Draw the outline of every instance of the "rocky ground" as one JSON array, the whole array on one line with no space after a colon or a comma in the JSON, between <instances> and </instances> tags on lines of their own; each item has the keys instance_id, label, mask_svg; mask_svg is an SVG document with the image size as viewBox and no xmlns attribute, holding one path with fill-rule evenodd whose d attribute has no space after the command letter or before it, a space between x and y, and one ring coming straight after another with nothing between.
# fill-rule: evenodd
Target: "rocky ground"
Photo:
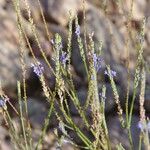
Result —
<instances>
[{"instance_id":1,"label":"rocky ground","mask_svg":"<svg viewBox=\"0 0 150 150\"><path fill-rule=\"evenodd\" d=\"M99 40L103 42L103 55L105 62L111 64L112 69L118 73L115 81L119 90L121 103L125 105L125 90L127 86L127 68L126 70L127 53L126 42L129 35L126 27L127 21L124 14L128 13L130 9L130 0L123 2L123 9L118 8L117 2L111 0L108 2L101 0L88 0L85 5L86 22L87 32L89 33L94 31L94 41L97 48L99 44ZM15 104L16 94L16 81L20 79L22 75L19 57L19 42L18 31L16 21L16 15L11 0L0 0L0 79L2 82L2 86L7 95L10 97L12 103ZM71 10L73 14L77 13L79 17L79 21L81 28L81 35L83 35L84 26L82 2L81 0L40 0L42 5L43 10L51 37L56 33L59 33L63 38L63 46L65 49L67 42L67 38L69 18L68 12ZM130 21L130 29L132 32L129 42L130 64L129 68L131 73L131 78L132 80L136 63L136 50L135 43L141 40L138 33L139 33L140 26L143 16L147 16L144 41L144 57L149 67L150 63L150 8L150 0L135 0L133 7L133 15ZM38 79L31 69L30 65L33 60L27 46L25 48L25 59L27 66L27 78L28 86L27 93L29 97L28 105L33 107L29 107L29 116L34 130L33 130L35 141L41 130L42 124L48 108L44 102L40 87L40 83ZM106 83L107 90L106 99L106 113L112 147L114 147L117 143L122 142L126 149L129 149L129 143L126 139L127 133L123 130L121 128L115 112L115 104L112 97L111 86L106 76L101 72L105 69L102 64L102 71L98 74L102 76L103 81L99 80L99 88L101 88L102 82ZM75 36L73 36L72 55L72 65L75 75L76 73L75 79L79 97L80 97L81 103L85 102L87 90L87 84L85 78L85 72L81 60ZM48 58L51 58L53 54L52 48L50 43L47 39L39 7L36 0L30 0L29 2L34 20L39 34L41 44L46 53ZM26 32L37 58L41 61L43 60L29 27L29 23L27 19L27 14L23 3L21 3L22 16L24 20ZM5 150L12 150L12 145L7 130L2 126L0 126L0 149ZM56 149L54 145L55 141L55 137L53 134L52 127L57 127L58 126L57 122L51 121L53 122L50 126L49 130L45 138L45 149L51 150ZM135 112L133 118L132 133L133 131L135 145L137 145L139 130L137 126L139 119L138 95L137 97L135 108ZM147 115L150 116L150 76L147 70L147 77L145 99L145 106ZM45 66L45 75L50 87L54 88L54 78ZM79 118L76 110L72 104L70 104L73 116L77 123L83 124ZM75 149L70 145L64 145L64 150L70 150ZM132 95L133 89L131 85L130 92L130 96ZM14 116L14 120L16 120L15 115ZM0 122L3 122L2 118Z\"/></svg>"}]
</instances>

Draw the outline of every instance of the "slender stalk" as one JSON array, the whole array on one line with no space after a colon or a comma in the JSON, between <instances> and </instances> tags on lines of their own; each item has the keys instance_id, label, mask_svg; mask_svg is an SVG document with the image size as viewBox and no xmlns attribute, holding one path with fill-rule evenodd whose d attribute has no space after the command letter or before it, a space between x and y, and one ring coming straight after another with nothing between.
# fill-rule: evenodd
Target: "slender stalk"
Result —
<instances>
[{"instance_id":1,"label":"slender stalk","mask_svg":"<svg viewBox=\"0 0 150 150\"><path fill-rule=\"evenodd\" d=\"M48 28L44 15L43 10L41 6L40 0L38 0L38 4L39 4L40 11L44 24L45 29L47 36L49 42L51 40L51 36L52 36L49 31Z\"/></svg>"},{"instance_id":2,"label":"slender stalk","mask_svg":"<svg viewBox=\"0 0 150 150\"><path fill-rule=\"evenodd\" d=\"M142 146L142 137L141 132L139 138L139 143L138 150L141 150Z\"/></svg>"},{"instance_id":3,"label":"slender stalk","mask_svg":"<svg viewBox=\"0 0 150 150\"><path fill-rule=\"evenodd\" d=\"M45 120L45 121L41 135L36 146L35 150L39 150L39 145L42 144L44 137L46 133L46 131L48 127L50 118L53 110L54 103L53 99L52 101L48 112L48 114Z\"/></svg>"},{"instance_id":4,"label":"slender stalk","mask_svg":"<svg viewBox=\"0 0 150 150\"><path fill-rule=\"evenodd\" d=\"M133 142L132 138L131 129L129 127L128 131L128 135L130 144L130 150L133 150L134 146L133 148Z\"/></svg>"},{"instance_id":5,"label":"slender stalk","mask_svg":"<svg viewBox=\"0 0 150 150\"><path fill-rule=\"evenodd\" d=\"M20 117L22 130L25 144L25 149L28 150L29 149L28 146L26 133L25 129L24 120L22 108L21 97L21 86L19 81L17 82L18 96L19 103Z\"/></svg>"}]
</instances>

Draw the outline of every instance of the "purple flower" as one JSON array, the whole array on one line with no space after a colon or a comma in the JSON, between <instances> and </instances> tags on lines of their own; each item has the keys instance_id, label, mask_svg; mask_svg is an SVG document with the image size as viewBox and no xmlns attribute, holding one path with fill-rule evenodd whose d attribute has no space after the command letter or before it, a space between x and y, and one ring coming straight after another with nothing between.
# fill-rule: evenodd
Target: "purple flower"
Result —
<instances>
[{"instance_id":1,"label":"purple flower","mask_svg":"<svg viewBox=\"0 0 150 150\"><path fill-rule=\"evenodd\" d=\"M0 107L4 107L6 105L6 101L1 99L0 100Z\"/></svg>"},{"instance_id":2,"label":"purple flower","mask_svg":"<svg viewBox=\"0 0 150 150\"><path fill-rule=\"evenodd\" d=\"M62 53L60 57L60 60L65 67L66 64L67 59L68 61L68 56L66 52L62 51Z\"/></svg>"},{"instance_id":3,"label":"purple flower","mask_svg":"<svg viewBox=\"0 0 150 150\"><path fill-rule=\"evenodd\" d=\"M137 127L138 125L138 128L142 131L144 131L145 128L142 122L140 121L139 120Z\"/></svg>"},{"instance_id":4,"label":"purple flower","mask_svg":"<svg viewBox=\"0 0 150 150\"><path fill-rule=\"evenodd\" d=\"M43 74L44 70L44 68L40 62L38 62L35 64L32 63L31 66L33 69L33 71L37 76L41 76Z\"/></svg>"},{"instance_id":5,"label":"purple flower","mask_svg":"<svg viewBox=\"0 0 150 150\"><path fill-rule=\"evenodd\" d=\"M138 126L138 127L143 133L144 130L148 130L149 133L150 131L150 120L148 123L144 124L143 122L139 121Z\"/></svg>"},{"instance_id":6,"label":"purple flower","mask_svg":"<svg viewBox=\"0 0 150 150\"><path fill-rule=\"evenodd\" d=\"M104 74L109 76L112 77L116 77L116 72L112 70L110 70L110 75L109 73L106 69L104 73Z\"/></svg>"},{"instance_id":7,"label":"purple flower","mask_svg":"<svg viewBox=\"0 0 150 150\"><path fill-rule=\"evenodd\" d=\"M102 66L101 63L102 63L102 59L99 55L98 57L94 52L93 56L94 66L97 72L99 71Z\"/></svg>"},{"instance_id":8,"label":"purple flower","mask_svg":"<svg viewBox=\"0 0 150 150\"><path fill-rule=\"evenodd\" d=\"M80 28L79 24L76 28L75 34L78 36L80 36Z\"/></svg>"}]
</instances>

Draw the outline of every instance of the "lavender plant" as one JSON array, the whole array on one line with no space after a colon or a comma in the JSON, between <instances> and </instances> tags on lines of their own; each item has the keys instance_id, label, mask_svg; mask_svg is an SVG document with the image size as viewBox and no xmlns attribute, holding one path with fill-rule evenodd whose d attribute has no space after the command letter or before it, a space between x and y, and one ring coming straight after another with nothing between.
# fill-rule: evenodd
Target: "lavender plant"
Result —
<instances>
[{"instance_id":1,"label":"lavender plant","mask_svg":"<svg viewBox=\"0 0 150 150\"><path fill-rule=\"evenodd\" d=\"M21 128L19 132L15 129L11 116L6 106L7 102L9 103L8 97L4 93L2 89L0 91L0 95L2 99L0 99L0 107L3 111L3 116L8 126L12 141L14 144L15 149L28 150L36 149L37 150L42 149L43 141L47 131L51 115L55 115L59 123L59 128L61 131L63 136L59 136L55 130L55 132L57 139L57 149L61 149L62 143L71 143L74 147L78 149L101 150L112 150L109 136L109 132L107 126L105 112L106 89L105 83L102 87L102 91L100 94L98 87L98 82L97 76L102 67L102 61L104 61L101 54L102 44L100 45L100 49L96 51L93 38L93 33L89 34L88 38L88 42L82 40L81 29L76 15L74 18L70 12L70 17L68 39L67 50L65 51L62 44L62 37L57 33L51 41L46 22L43 14L41 5L39 0L38 1L47 35L49 40L52 44L55 55L53 60L55 64L53 68L44 51L41 46L35 24L31 15L31 11L27 0L24 0L25 5L28 15L28 19L33 35L42 55L42 56L50 70L55 77L55 87L53 90L49 88L44 75L45 69L35 56L25 32L22 19L19 0L14 0L14 5L17 17L20 40L20 53L23 76L23 80L22 84L19 80L17 84L18 88L19 111L16 110L13 105L11 105L20 119ZM102 73L108 76L112 89L119 119L122 127L128 131L128 139L130 143L130 149L134 150L133 140L131 133L131 129L133 110L138 86L141 85L140 98L140 121L138 126L141 130L139 144L139 150L142 150L142 144L143 142L147 150L150 148L149 136L150 128L150 121L146 117L144 106L144 98L146 82L145 65L143 54L143 44L145 23L145 19L143 19L142 26L140 33L141 39L138 45L138 55L133 88L133 95L131 105L129 105L128 96L128 91L127 89L126 107L125 112L127 117L123 118L123 109L121 105L118 90L114 80L118 73L111 69L110 65L106 63L106 70ZM26 74L24 58L23 43L24 38L25 39L34 60L31 66L34 72L40 80L45 98L48 101L49 107L48 113L43 124L43 130L35 147L32 137L32 130L28 118L27 98L26 91ZM81 103L75 87L71 70L71 43L73 27L73 19L75 19L75 32L82 60L85 68L88 81L88 92L86 101L83 107ZM78 125L74 121L70 112L71 112L68 100L68 96L73 103L78 112L80 117L84 123L86 130L90 133L93 138L89 138ZM67 130L72 130L78 137L83 144L79 145L72 139ZM121 143L115 146L117 150L125 150ZM26 113L24 117L22 106L22 101L26 106ZM91 117L90 119L86 112L90 107ZM21 85L23 85L23 95L22 97ZM55 107L55 103L59 106L59 110ZM120 7L118 2L118 6Z\"/></svg>"}]
</instances>

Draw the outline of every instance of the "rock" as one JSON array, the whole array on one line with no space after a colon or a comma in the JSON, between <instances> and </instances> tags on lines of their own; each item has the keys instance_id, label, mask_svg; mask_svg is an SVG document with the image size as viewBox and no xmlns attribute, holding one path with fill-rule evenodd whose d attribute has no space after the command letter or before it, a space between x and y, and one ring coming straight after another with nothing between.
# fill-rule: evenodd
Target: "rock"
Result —
<instances>
[{"instance_id":1,"label":"rock","mask_svg":"<svg viewBox=\"0 0 150 150\"><path fill-rule=\"evenodd\" d=\"M106 113L107 113L111 112L115 105L115 102L113 93L112 88L110 84L106 83L105 87L106 85L106 94L105 105L105 109ZM100 83L99 86L98 86L100 90L99 91L101 92L102 85Z\"/></svg>"},{"instance_id":2,"label":"rock","mask_svg":"<svg viewBox=\"0 0 150 150\"><path fill-rule=\"evenodd\" d=\"M87 96L87 89L83 88L81 90L80 88L77 92L78 97L81 107L85 105L86 100ZM69 100L69 105L70 111L72 114L73 115L79 115L79 114L72 100ZM88 110L88 115L90 112L90 110Z\"/></svg>"},{"instance_id":3,"label":"rock","mask_svg":"<svg viewBox=\"0 0 150 150\"><path fill-rule=\"evenodd\" d=\"M50 149L51 150L54 145L55 141L56 141L56 137L52 131L47 131L47 132L44 137L43 140L42 145L39 145L39 149L46 149L44 150ZM32 133L33 145L34 150L35 149L38 141L42 133L43 132L39 129L32 129Z\"/></svg>"},{"instance_id":4,"label":"rock","mask_svg":"<svg viewBox=\"0 0 150 150\"><path fill-rule=\"evenodd\" d=\"M142 19L145 15L145 13L146 7L148 2L145 0L139 1L141 0L135 0L133 3L133 11L132 15L133 19L138 20ZM125 11L129 13L129 12L131 8L131 6L132 0L126 1L126 4L124 4L125 6Z\"/></svg>"},{"instance_id":5,"label":"rock","mask_svg":"<svg viewBox=\"0 0 150 150\"><path fill-rule=\"evenodd\" d=\"M44 12L46 16L46 19L51 22L54 22L63 26L66 26L68 24L69 20L69 11L71 11L73 16L74 14L75 16L76 12L78 12L81 8L81 4L83 3L79 0L41 0L43 6Z\"/></svg>"},{"instance_id":6,"label":"rock","mask_svg":"<svg viewBox=\"0 0 150 150\"><path fill-rule=\"evenodd\" d=\"M45 34L44 24L40 23L42 24L39 24L37 29L38 29L39 38L41 45L41 46L47 57L48 57L52 58L53 52L52 48L51 41L48 41L46 33ZM58 25L48 24L47 25L48 29L51 37L50 37L52 40L57 32L62 38L62 44L64 49L66 48L67 38L68 31L63 27ZM29 39L31 39L31 42L30 42L33 49L33 50L38 58L41 57L42 57L42 55L36 42L35 41L34 37L33 36L32 31L29 36Z\"/></svg>"},{"instance_id":7,"label":"rock","mask_svg":"<svg viewBox=\"0 0 150 150\"><path fill-rule=\"evenodd\" d=\"M4 6L5 2L5 0L1 0L0 2L0 6Z\"/></svg>"},{"instance_id":8,"label":"rock","mask_svg":"<svg viewBox=\"0 0 150 150\"><path fill-rule=\"evenodd\" d=\"M98 49L99 43L101 40L103 44L103 52L105 59L105 61L111 63L111 64L115 62L118 63L120 62L120 55L121 57L124 53L125 52L123 48L124 42L124 38L114 25L110 22L106 16L104 16L103 12L98 10L97 8L91 6L88 10L87 8L86 15L87 25L86 25L88 34L89 33L94 33L93 39L94 39L96 51ZM113 33L113 37L111 36L111 32ZM115 47L114 45L115 43Z\"/></svg>"},{"instance_id":9,"label":"rock","mask_svg":"<svg viewBox=\"0 0 150 150\"><path fill-rule=\"evenodd\" d=\"M28 98L27 104L28 110L28 116L32 127L39 130L43 128L44 122L47 116L50 105L49 101L48 103L45 97L41 96L42 94L37 93L37 95L33 97ZM51 114L49 123L48 128L56 127L58 124L58 120L57 120L54 112L51 113L53 114ZM23 103L23 112L25 112L25 108Z\"/></svg>"},{"instance_id":10,"label":"rock","mask_svg":"<svg viewBox=\"0 0 150 150\"><path fill-rule=\"evenodd\" d=\"M150 20L149 14L150 16L149 4L150 6L150 1L147 1L146 4L145 16L149 18Z\"/></svg>"},{"instance_id":11,"label":"rock","mask_svg":"<svg viewBox=\"0 0 150 150\"><path fill-rule=\"evenodd\" d=\"M72 61L71 59L72 63L72 64L74 68L74 69L79 77L82 78L82 82L84 82L86 76L85 67L84 67L82 59L80 53L78 44L77 39L78 38L74 35L73 34L72 41L72 55L71 53L72 57Z\"/></svg>"},{"instance_id":12,"label":"rock","mask_svg":"<svg viewBox=\"0 0 150 150\"><path fill-rule=\"evenodd\" d=\"M111 112L115 105L115 102L113 92L110 84L108 83L106 83L106 96L105 105L105 109L106 113L107 113ZM81 105L82 108L85 104L87 99L87 89L83 88L82 88L78 90L77 93L79 101ZM72 115L79 115L79 114L72 101L73 100L69 100L70 112L71 110ZM88 108L86 114L86 115L90 116L91 112L91 108ZM98 88L101 93L102 84L100 84L99 83ZM118 87L118 91L120 91L119 85Z\"/></svg>"},{"instance_id":13,"label":"rock","mask_svg":"<svg viewBox=\"0 0 150 150\"><path fill-rule=\"evenodd\" d=\"M47 110L45 104L39 101L38 100L38 99L29 98L27 102L28 112L29 119L31 124L32 127L33 125L33 128L40 129L43 127L45 118L46 118L47 114ZM25 108L23 109L24 111L22 112L25 112Z\"/></svg>"},{"instance_id":14,"label":"rock","mask_svg":"<svg viewBox=\"0 0 150 150\"><path fill-rule=\"evenodd\" d=\"M72 118L74 122L77 126L82 132L85 136L87 136L92 142L93 137L91 133L89 132L85 126L85 125L84 121L79 117L77 116ZM76 133L76 131L74 131L70 130L69 132L68 130L68 133L72 140L73 141L78 144L81 145L83 145L83 143L81 139Z\"/></svg>"},{"instance_id":15,"label":"rock","mask_svg":"<svg viewBox=\"0 0 150 150\"><path fill-rule=\"evenodd\" d=\"M15 147L13 145L10 141L10 137L9 134L7 130L1 126L0 127L0 134L1 132L0 137L0 149L5 150L13 150L11 149Z\"/></svg>"},{"instance_id":16,"label":"rock","mask_svg":"<svg viewBox=\"0 0 150 150\"><path fill-rule=\"evenodd\" d=\"M96 6L98 6L102 3L98 0L88 0L88 1Z\"/></svg>"},{"instance_id":17,"label":"rock","mask_svg":"<svg viewBox=\"0 0 150 150\"><path fill-rule=\"evenodd\" d=\"M81 4L83 3L79 0L39 0L45 17L46 21L51 23L54 24L58 24L62 26L66 26L68 24L69 20L69 11L71 11L73 16L75 16L77 12L81 9ZM43 22L42 17L40 10L40 8L38 2L33 0L32 0L28 1L28 2L31 12L31 16L33 17L34 21L39 23L40 22L38 21ZM28 14L26 10L25 3L23 2L21 3L20 4L21 8L21 12L22 12L24 18L28 20Z\"/></svg>"},{"instance_id":18,"label":"rock","mask_svg":"<svg viewBox=\"0 0 150 150\"><path fill-rule=\"evenodd\" d=\"M31 13L32 18L33 18L36 23L39 22L37 23L42 22L41 14L38 2L33 0L29 0L31 1L28 1L28 3ZM29 19L28 16L28 12L26 10L26 6L25 2L20 2L20 6L21 12L23 17L27 20Z\"/></svg>"},{"instance_id":19,"label":"rock","mask_svg":"<svg viewBox=\"0 0 150 150\"><path fill-rule=\"evenodd\" d=\"M41 146L39 146L39 149L43 149L48 150L46 149L55 150L59 148L61 148L63 150L79 150L73 146L69 141L69 140L66 139L68 138L59 138L59 142L61 143L58 143L58 136L57 138L53 131L48 131L46 135L45 135ZM32 133L32 137L34 142L34 148L35 148L41 134L41 130L34 129Z\"/></svg>"},{"instance_id":20,"label":"rock","mask_svg":"<svg viewBox=\"0 0 150 150\"><path fill-rule=\"evenodd\" d=\"M17 25L15 21L15 13L8 15L6 11L3 12L5 13L0 13L1 22L0 23L0 34L1 32L0 41L0 68L1 72L0 75L0 79L2 82L2 86L5 90L6 88L7 95L9 92L9 95L14 95L14 91L16 86L16 82L21 79L21 68L19 54L19 41ZM25 50L25 58L27 61L28 63L28 58L26 54L27 50Z\"/></svg>"},{"instance_id":21,"label":"rock","mask_svg":"<svg viewBox=\"0 0 150 150\"><path fill-rule=\"evenodd\" d=\"M148 115L149 114L148 118L149 116L150 118L150 95L149 88L147 88L145 92L145 104L144 102L145 109Z\"/></svg>"},{"instance_id":22,"label":"rock","mask_svg":"<svg viewBox=\"0 0 150 150\"><path fill-rule=\"evenodd\" d=\"M74 147L76 146L74 146L69 143L64 143L61 148L63 150L80 150Z\"/></svg>"},{"instance_id":23,"label":"rock","mask_svg":"<svg viewBox=\"0 0 150 150\"><path fill-rule=\"evenodd\" d=\"M127 130L123 129L120 124L120 122L118 118L118 116L111 116L107 118L108 122L107 120L108 131L111 143L112 149L114 150L116 149L116 145L121 143L124 148L126 149L130 149L130 146L127 133ZM134 149L138 149L139 135L140 130L139 130L137 126L138 124L139 118L137 116L133 116L133 118L131 128L132 137L134 146Z\"/></svg>"},{"instance_id":24,"label":"rock","mask_svg":"<svg viewBox=\"0 0 150 150\"><path fill-rule=\"evenodd\" d=\"M118 30L103 13L103 12L89 4L86 10L86 23L87 33L94 33L93 39L95 43L95 47L96 51L97 51L101 40L103 44L103 51L102 51L105 62L111 64L121 64L121 60L123 56L124 58L125 53L124 46L125 45L123 36ZM85 78L85 70L81 59L76 40L76 38L73 38L73 52L72 50L73 55L72 59L73 63L73 65L77 71L77 72L81 74L82 78L84 76ZM83 22L81 22L81 35L83 38ZM113 35L112 37L111 33L112 31Z\"/></svg>"}]
</instances>

